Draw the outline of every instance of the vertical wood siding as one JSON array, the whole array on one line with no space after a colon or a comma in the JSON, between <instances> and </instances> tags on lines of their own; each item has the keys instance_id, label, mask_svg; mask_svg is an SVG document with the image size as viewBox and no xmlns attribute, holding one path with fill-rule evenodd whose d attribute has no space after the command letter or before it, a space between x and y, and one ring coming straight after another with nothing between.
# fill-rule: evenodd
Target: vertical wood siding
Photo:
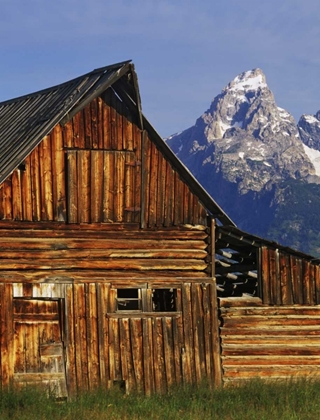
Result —
<instances>
[{"instance_id":1,"label":"vertical wood siding","mask_svg":"<svg viewBox=\"0 0 320 420\"><path fill-rule=\"evenodd\" d=\"M214 357L214 336L217 336L218 324L214 283L190 279L186 282L178 283L173 279L172 285L177 288L179 304L178 311L165 313L157 312L125 313L115 312L115 294L110 282L92 282L61 284L32 284L31 295L26 301L19 283L2 285L2 296L7 298L7 314L2 314L1 366L3 383L8 382L12 373L12 362L7 356L6 346L12 342L12 306L15 301L28 308L28 314L18 312L19 320L29 322L31 306L35 305L36 316L39 316L37 308L55 304L55 299L59 298L63 312L60 325L66 359L66 380L70 396L81 390L92 389L98 386L109 387L124 383L127 390L137 389L148 394L167 391L170 386L175 384L192 383L196 384L205 379L214 384L217 366ZM24 359L17 353L13 359L19 376ZM29 350L37 346L39 338L36 333L29 337ZM147 288L157 287L161 284L168 288L167 282L150 281ZM48 314L43 322L56 322L56 314ZM29 376L36 375L35 368L31 368ZM29 333L38 329L29 327ZM134 287L140 287L137 281ZM5 296L4 288L8 289ZM56 373L57 377L62 374Z\"/></svg>"},{"instance_id":2,"label":"vertical wood siding","mask_svg":"<svg viewBox=\"0 0 320 420\"><path fill-rule=\"evenodd\" d=\"M169 226L181 224L206 224L207 212L169 163L158 150L146 134L143 136L134 119L128 110L110 88L102 96L94 100L62 127L56 126L0 187L0 220L43 221L63 221L69 223L86 223L141 222L143 227Z\"/></svg>"},{"instance_id":3,"label":"vertical wood siding","mask_svg":"<svg viewBox=\"0 0 320 420\"><path fill-rule=\"evenodd\" d=\"M14 334L13 327L13 308L12 304L13 298L13 289L12 284L0 284L0 300L1 298L0 307L0 370L1 380L2 386L9 386L13 376L12 356L13 352L13 338Z\"/></svg>"},{"instance_id":4,"label":"vertical wood siding","mask_svg":"<svg viewBox=\"0 0 320 420\"><path fill-rule=\"evenodd\" d=\"M265 246L261 248L261 281L262 297L263 303L274 305L289 305L293 304L310 305L315 305L320 304L320 277L319 266L305 259L292 255L280 250L271 248Z\"/></svg>"}]
</instances>

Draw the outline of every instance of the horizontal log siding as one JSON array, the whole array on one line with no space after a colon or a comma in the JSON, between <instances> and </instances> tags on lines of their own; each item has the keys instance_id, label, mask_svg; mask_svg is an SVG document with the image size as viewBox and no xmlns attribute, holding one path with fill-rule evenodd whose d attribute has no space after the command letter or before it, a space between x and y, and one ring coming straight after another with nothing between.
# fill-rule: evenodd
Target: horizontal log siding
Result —
<instances>
[{"instance_id":1,"label":"horizontal log siding","mask_svg":"<svg viewBox=\"0 0 320 420\"><path fill-rule=\"evenodd\" d=\"M52 131L0 187L0 220L43 221L64 221L70 223L85 223L142 222L143 227L168 226L183 224L206 224L206 211L175 171L146 135L142 151L142 133L129 111L114 93L112 89L108 89L102 96L94 100L62 127L56 126Z\"/></svg>"},{"instance_id":2,"label":"horizontal log siding","mask_svg":"<svg viewBox=\"0 0 320 420\"><path fill-rule=\"evenodd\" d=\"M243 299L232 301L232 298L221 299L221 326L220 330L221 340L223 377L224 383L235 382L256 377L268 379L283 379L300 376L315 377L320 375L320 307L312 306L287 305L272 307L264 305L256 299L247 300L244 304Z\"/></svg>"},{"instance_id":3,"label":"horizontal log siding","mask_svg":"<svg viewBox=\"0 0 320 420\"><path fill-rule=\"evenodd\" d=\"M208 269L207 233L202 230L186 229L150 230L142 231L138 229L127 230L77 230L65 229L55 230L27 229L11 231L10 229L0 229L1 246L0 259L0 264L3 275L3 270L56 270L72 271L83 270L95 270L97 277L99 270L122 270L126 273L137 271L143 271L154 272L161 271L170 273L171 271L190 272L195 276L197 272L209 276Z\"/></svg>"},{"instance_id":4,"label":"horizontal log siding","mask_svg":"<svg viewBox=\"0 0 320 420\"><path fill-rule=\"evenodd\" d=\"M62 330L66 356L66 372L69 395L73 395L82 390L92 389L98 386L109 387L125 382L126 390L137 389L148 394L155 392L164 392L173 384L197 383L206 378L212 385L215 379L214 342L218 330L217 311L210 312L215 305L215 287L213 283L194 280L171 285L178 290L179 307L177 312L163 313L114 313L115 303L115 283L105 282L62 284L33 284L30 290L30 297L37 298L62 299L64 326ZM1 294L1 309L5 303L7 312L2 314L1 354L2 358L2 378L5 383L10 377L10 359L7 348L12 341L12 315L12 283L2 287L9 290ZM150 281L147 290L151 291L152 287L168 287L168 282ZM14 283L13 297L23 296L23 288ZM139 287L139 283L135 283L134 287Z\"/></svg>"},{"instance_id":5,"label":"horizontal log siding","mask_svg":"<svg viewBox=\"0 0 320 420\"><path fill-rule=\"evenodd\" d=\"M261 250L261 286L263 303L274 305L289 305L294 304L313 305L320 304L320 275L319 266L309 261L287 253L277 249L269 248L264 246Z\"/></svg>"}]
</instances>

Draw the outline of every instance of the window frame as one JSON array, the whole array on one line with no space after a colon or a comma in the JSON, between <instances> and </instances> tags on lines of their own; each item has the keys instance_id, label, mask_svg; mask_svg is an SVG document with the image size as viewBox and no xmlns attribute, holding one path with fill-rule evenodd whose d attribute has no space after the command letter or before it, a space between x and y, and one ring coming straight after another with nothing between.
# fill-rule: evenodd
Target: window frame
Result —
<instances>
[{"instance_id":1,"label":"window frame","mask_svg":"<svg viewBox=\"0 0 320 420\"><path fill-rule=\"evenodd\" d=\"M118 284L114 283L109 291L113 292L109 295L111 296L110 307L112 313L123 314L136 314L147 313L154 314L169 313L176 314L181 312L181 292L182 286L176 284L172 285L168 284L145 284L147 283L139 284ZM175 310L159 311L155 310L154 305L153 296L155 290L173 291L175 301L174 304ZM140 309L119 309L118 302L131 299L139 301ZM138 290L137 298L132 298L118 297L118 290L127 290Z\"/></svg>"}]
</instances>

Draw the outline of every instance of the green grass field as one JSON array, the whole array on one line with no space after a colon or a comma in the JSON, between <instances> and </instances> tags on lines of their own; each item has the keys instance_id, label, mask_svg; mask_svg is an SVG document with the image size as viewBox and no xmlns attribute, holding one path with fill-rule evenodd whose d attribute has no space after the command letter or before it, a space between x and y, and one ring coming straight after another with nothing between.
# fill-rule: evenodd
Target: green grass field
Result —
<instances>
[{"instance_id":1,"label":"green grass field","mask_svg":"<svg viewBox=\"0 0 320 420\"><path fill-rule=\"evenodd\" d=\"M54 399L46 396L44 392L32 389L21 391L2 391L0 397L0 419L33 420L41 419L45 420L66 419L74 420L135 419L159 419L163 420L180 419L205 419L273 420L287 419L316 420L320 419L320 381L313 381L301 380L299 381L276 382L267 384L260 381L253 381L238 387L230 387L212 390L204 384L198 388L180 388L173 390L167 395L154 395L150 397L135 394L125 395L120 390L106 391L101 389L83 394L73 401L57 403Z\"/></svg>"}]
</instances>

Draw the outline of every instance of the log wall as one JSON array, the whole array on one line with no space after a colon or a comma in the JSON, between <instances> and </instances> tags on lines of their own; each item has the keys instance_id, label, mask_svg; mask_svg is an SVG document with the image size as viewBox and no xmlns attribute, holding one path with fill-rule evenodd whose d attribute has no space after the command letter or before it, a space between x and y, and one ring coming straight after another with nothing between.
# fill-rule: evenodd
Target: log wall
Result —
<instances>
[{"instance_id":1,"label":"log wall","mask_svg":"<svg viewBox=\"0 0 320 420\"><path fill-rule=\"evenodd\" d=\"M237 382L255 377L267 379L287 379L300 376L311 377L318 377L320 373L320 307L316 306L287 305L273 306L264 305L259 298L227 298L220 299L221 345L223 379L225 383Z\"/></svg>"},{"instance_id":2,"label":"log wall","mask_svg":"<svg viewBox=\"0 0 320 420\"><path fill-rule=\"evenodd\" d=\"M139 222L143 227L169 226L181 224L206 224L207 212L176 171L152 142L146 132L141 131L129 111L110 88L100 97L94 100L83 110L78 113L62 127L58 125L41 142L0 187L0 220L41 221L63 221L69 223L88 223Z\"/></svg>"},{"instance_id":3,"label":"log wall","mask_svg":"<svg viewBox=\"0 0 320 420\"><path fill-rule=\"evenodd\" d=\"M290 305L294 304L313 305L320 304L320 271L319 266L304 258L276 249L263 246L260 253L261 257L261 287L263 303L273 305Z\"/></svg>"},{"instance_id":4,"label":"log wall","mask_svg":"<svg viewBox=\"0 0 320 420\"><path fill-rule=\"evenodd\" d=\"M59 276L65 275L69 276L77 275L103 277L106 272L118 270L123 272L122 276L130 278L135 273L142 273L149 276L159 272L170 277L171 273L189 276L209 277L211 268L209 260L208 247L209 238L204 226L161 229L153 230L149 229L141 230L138 225L115 224L105 225L83 225L77 229L72 225L66 225L62 224L54 229L50 223L46 224L47 229L43 229L43 225L23 223L23 230L18 222L13 222L10 229L8 224L0 229L1 246L0 261L1 270L0 277L4 282L8 274L6 271L10 271L9 279L15 276L26 279L33 276L45 278L55 273Z\"/></svg>"}]
</instances>

